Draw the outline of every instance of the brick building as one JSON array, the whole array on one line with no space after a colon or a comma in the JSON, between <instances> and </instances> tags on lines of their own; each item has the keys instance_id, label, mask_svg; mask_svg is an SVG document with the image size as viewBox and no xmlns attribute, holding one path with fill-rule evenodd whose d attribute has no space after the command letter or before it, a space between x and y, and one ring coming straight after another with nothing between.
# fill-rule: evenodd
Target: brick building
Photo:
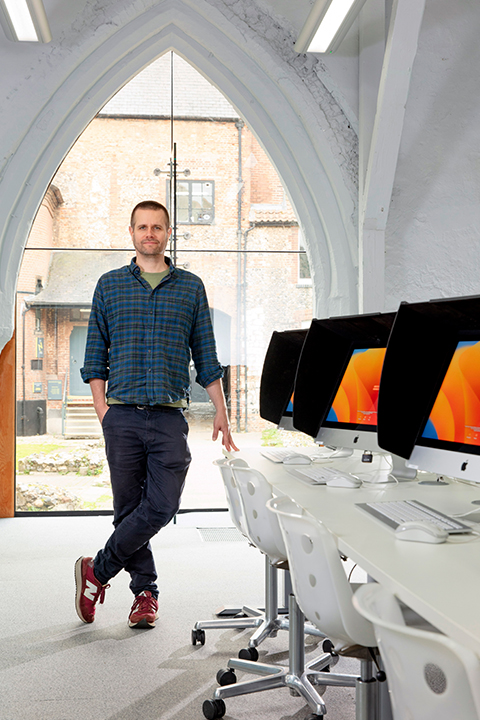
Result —
<instances>
[{"instance_id":1,"label":"brick building","mask_svg":"<svg viewBox=\"0 0 480 720\"><path fill-rule=\"evenodd\" d=\"M272 331L304 326L312 317L312 291L306 255L302 253L297 222L278 176L255 137L223 95L181 58L167 54L134 78L103 109L82 134L57 171L32 227L18 284L17 434L25 435L65 431L64 415L67 404L88 404L90 389L79 380L93 285L102 272L129 262L132 254L128 225L131 208L142 199L155 199L167 205L173 214L172 138L176 149L176 227L170 253L178 264L201 276L207 288L220 359L226 370L226 385L233 427L238 431L263 427L258 415L258 390L263 359ZM192 407L200 414L208 408L206 392L193 384ZM170 80L173 68L173 94Z\"/></svg>"}]
</instances>

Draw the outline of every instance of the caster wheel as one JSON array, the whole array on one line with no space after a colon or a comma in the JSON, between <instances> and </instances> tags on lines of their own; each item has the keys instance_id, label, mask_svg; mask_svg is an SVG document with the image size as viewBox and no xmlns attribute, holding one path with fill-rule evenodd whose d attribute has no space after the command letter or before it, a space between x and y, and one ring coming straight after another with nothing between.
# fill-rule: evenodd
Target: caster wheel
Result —
<instances>
[{"instance_id":1,"label":"caster wheel","mask_svg":"<svg viewBox=\"0 0 480 720\"><path fill-rule=\"evenodd\" d=\"M248 647L239 651L238 656L241 659L257 662L259 655L257 649L253 647Z\"/></svg>"},{"instance_id":2,"label":"caster wheel","mask_svg":"<svg viewBox=\"0 0 480 720\"><path fill-rule=\"evenodd\" d=\"M217 673L216 678L217 682L220 686L224 686L228 685L235 684L237 680L236 675L233 669L220 669Z\"/></svg>"},{"instance_id":3,"label":"caster wheel","mask_svg":"<svg viewBox=\"0 0 480 720\"><path fill-rule=\"evenodd\" d=\"M220 699L214 700L208 700L204 701L202 708L204 716L208 720L215 720L224 716L226 711L226 707L224 701Z\"/></svg>"},{"instance_id":4,"label":"caster wheel","mask_svg":"<svg viewBox=\"0 0 480 720\"><path fill-rule=\"evenodd\" d=\"M198 641L202 646L205 644L205 632L206 631L202 630L193 629L191 633L191 637L192 645L196 645Z\"/></svg>"},{"instance_id":5,"label":"caster wheel","mask_svg":"<svg viewBox=\"0 0 480 720\"><path fill-rule=\"evenodd\" d=\"M306 720L322 720L324 719L324 715L311 714L304 719Z\"/></svg>"},{"instance_id":6,"label":"caster wheel","mask_svg":"<svg viewBox=\"0 0 480 720\"><path fill-rule=\"evenodd\" d=\"M328 638L323 641L322 646L323 652L333 654L334 650L334 646L332 642Z\"/></svg>"}]
</instances>

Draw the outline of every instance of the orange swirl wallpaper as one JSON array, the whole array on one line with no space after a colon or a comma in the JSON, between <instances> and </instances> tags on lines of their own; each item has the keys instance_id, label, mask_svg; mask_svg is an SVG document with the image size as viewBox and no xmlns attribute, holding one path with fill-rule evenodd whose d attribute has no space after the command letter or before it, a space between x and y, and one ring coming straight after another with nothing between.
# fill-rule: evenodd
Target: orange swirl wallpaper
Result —
<instances>
[{"instance_id":1,"label":"orange swirl wallpaper","mask_svg":"<svg viewBox=\"0 0 480 720\"><path fill-rule=\"evenodd\" d=\"M386 348L371 348L355 350L350 360L326 420L336 422L377 426L377 408L380 379Z\"/></svg>"},{"instance_id":2,"label":"orange swirl wallpaper","mask_svg":"<svg viewBox=\"0 0 480 720\"><path fill-rule=\"evenodd\" d=\"M480 342L459 342L453 356L424 431L422 437L473 445L480 445Z\"/></svg>"}]
</instances>

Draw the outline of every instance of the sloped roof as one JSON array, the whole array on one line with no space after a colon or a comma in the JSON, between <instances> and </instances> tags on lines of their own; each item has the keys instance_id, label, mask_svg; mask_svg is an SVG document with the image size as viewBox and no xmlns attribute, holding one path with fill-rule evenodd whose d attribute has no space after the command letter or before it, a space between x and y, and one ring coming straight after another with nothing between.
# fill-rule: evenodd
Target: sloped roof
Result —
<instances>
[{"instance_id":1,"label":"sloped roof","mask_svg":"<svg viewBox=\"0 0 480 720\"><path fill-rule=\"evenodd\" d=\"M90 307L97 280L103 273L130 263L134 253L133 249L121 251L52 251L46 285L42 291L25 302L30 306L43 307L67 306L84 307Z\"/></svg>"},{"instance_id":2,"label":"sloped roof","mask_svg":"<svg viewBox=\"0 0 480 720\"><path fill-rule=\"evenodd\" d=\"M124 86L100 111L101 116L108 115L132 117L146 117L157 116L170 117L171 109L171 53L167 53L142 71ZM239 117L238 113L219 90L218 90L185 60L174 53L173 60L173 80L174 90L173 109L174 117L185 117L225 119L235 119Z\"/></svg>"}]
</instances>

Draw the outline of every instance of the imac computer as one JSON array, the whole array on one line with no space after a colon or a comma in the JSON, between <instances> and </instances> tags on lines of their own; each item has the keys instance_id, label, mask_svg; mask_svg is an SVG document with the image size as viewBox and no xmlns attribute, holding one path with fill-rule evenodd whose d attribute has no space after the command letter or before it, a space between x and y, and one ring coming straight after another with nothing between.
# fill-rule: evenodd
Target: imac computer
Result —
<instances>
[{"instance_id":1,"label":"imac computer","mask_svg":"<svg viewBox=\"0 0 480 720\"><path fill-rule=\"evenodd\" d=\"M480 482L480 338L458 341L436 398L420 433L408 462L410 467L457 478Z\"/></svg>"},{"instance_id":2,"label":"imac computer","mask_svg":"<svg viewBox=\"0 0 480 720\"><path fill-rule=\"evenodd\" d=\"M332 451L324 457L331 459L349 456L356 450L361 451L366 473L372 482L385 482L394 481L392 476L412 479L416 472L405 467L405 462L399 458L390 459L387 452L380 447L377 440L377 402L386 346L395 317L394 313L362 315L313 321L302 350L295 385L295 401L293 409L293 424L295 428L307 433Z\"/></svg>"},{"instance_id":3,"label":"imac computer","mask_svg":"<svg viewBox=\"0 0 480 720\"><path fill-rule=\"evenodd\" d=\"M280 428L288 430L294 430L293 421L293 398L295 378L300 355L307 333L307 329L298 329L279 332L274 330L269 344L265 358L261 377L260 390L260 417L276 424Z\"/></svg>"},{"instance_id":4,"label":"imac computer","mask_svg":"<svg viewBox=\"0 0 480 720\"><path fill-rule=\"evenodd\" d=\"M480 483L480 296L411 304L401 303L386 351L378 404L378 438L380 446L405 458L409 467L443 476L452 477Z\"/></svg>"},{"instance_id":5,"label":"imac computer","mask_svg":"<svg viewBox=\"0 0 480 720\"><path fill-rule=\"evenodd\" d=\"M377 408L381 377L386 347L354 349L328 413L317 435L316 441L330 447L342 448L332 452L331 458L344 456L355 449L361 449L365 470L357 474L363 482L385 483L394 482L398 479L415 479L416 471L406 466L404 459L385 453L378 444L377 435Z\"/></svg>"}]
</instances>

